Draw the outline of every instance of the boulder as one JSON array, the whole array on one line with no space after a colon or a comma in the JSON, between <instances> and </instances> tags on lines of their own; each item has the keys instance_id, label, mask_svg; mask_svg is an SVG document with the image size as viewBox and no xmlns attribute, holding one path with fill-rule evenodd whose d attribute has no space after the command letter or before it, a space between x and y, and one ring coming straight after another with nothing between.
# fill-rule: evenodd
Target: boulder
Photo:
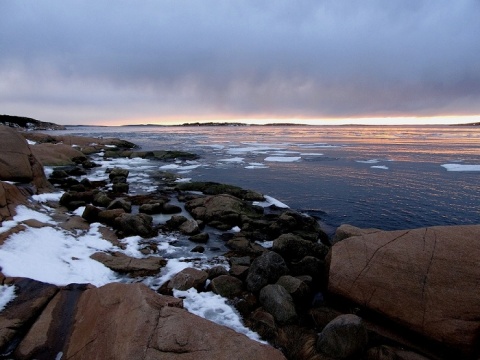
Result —
<instances>
[{"instance_id":1,"label":"boulder","mask_svg":"<svg viewBox=\"0 0 480 360\"><path fill-rule=\"evenodd\" d=\"M309 299L310 291L309 287L301 280L297 278L288 275L284 275L279 278L276 284L283 286L296 302L303 304Z\"/></svg>"},{"instance_id":2,"label":"boulder","mask_svg":"<svg viewBox=\"0 0 480 360\"><path fill-rule=\"evenodd\" d=\"M239 279L235 277L228 275L221 275L214 278L210 283L212 291L217 294L227 298L233 298L240 295L243 290L243 282Z\"/></svg>"},{"instance_id":3,"label":"boulder","mask_svg":"<svg viewBox=\"0 0 480 360\"><path fill-rule=\"evenodd\" d=\"M283 325L292 323L297 320L297 315L293 299L284 287L276 284L271 284L261 288L259 299L264 309L273 316L276 322Z\"/></svg>"},{"instance_id":4,"label":"boulder","mask_svg":"<svg viewBox=\"0 0 480 360\"><path fill-rule=\"evenodd\" d=\"M196 243L200 243L204 244L208 242L209 238L209 234L205 232L203 232L189 237L189 240Z\"/></svg>"},{"instance_id":5,"label":"boulder","mask_svg":"<svg viewBox=\"0 0 480 360\"><path fill-rule=\"evenodd\" d=\"M252 262L246 280L248 290L252 292L259 292L265 285L274 283L282 276L288 274L289 270L283 258L278 254L272 251L270 251L258 257Z\"/></svg>"},{"instance_id":6,"label":"boulder","mask_svg":"<svg viewBox=\"0 0 480 360\"><path fill-rule=\"evenodd\" d=\"M409 230L391 231L379 231L374 233L350 237L337 243L332 247L330 259L329 291L352 300L362 306L380 313L401 325L447 346L454 353L470 356L474 353L480 326L480 302L478 280L480 276L480 268L477 263L480 258L480 225L466 225L464 226L442 226Z\"/></svg>"},{"instance_id":7,"label":"boulder","mask_svg":"<svg viewBox=\"0 0 480 360\"><path fill-rule=\"evenodd\" d=\"M199 227L196 221L194 220L187 220L183 222L179 227L180 232L184 234L185 235L190 235L190 236L198 234L200 231Z\"/></svg>"},{"instance_id":8,"label":"boulder","mask_svg":"<svg viewBox=\"0 0 480 360\"><path fill-rule=\"evenodd\" d=\"M316 347L318 352L335 359L345 359L360 355L366 348L368 339L367 330L363 323L361 318L353 314L344 314L339 316L327 324L327 325L319 335L317 340Z\"/></svg>"},{"instance_id":9,"label":"boulder","mask_svg":"<svg viewBox=\"0 0 480 360\"><path fill-rule=\"evenodd\" d=\"M193 315L182 309L182 300L157 294L142 284L130 284L112 283L99 288L75 286L64 288L54 297L33 325L25 338L21 341L14 354L14 359L56 359L61 353L63 358L75 360L84 359L136 359L153 360L157 359L176 360L193 360L201 357L215 360L222 359L284 359L283 355L276 349L251 340L229 329Z\"/></svg>"},{"instance_id":10,"label":"boulder","mask_svg":"<svg viewBox=\"0 0 480 360\"><path fill-rule=\"evenodd\" d=\"M274 240L272 250L280 254L285 260L289 262L294 261L298 261L307 256L312 256L320 259L324 259L328 252L328 248L324 245L320 243L315 243L310 241L304 240L300 237L293 234L283 234Z\"/></svg>"},{"instance_id":11,"label":"boulder","mask_svg":"<svg viewBox=\"0 0 480 360\"><path fill-rule=\"evenodd\" d=\"M185 208L190 212L195 219L199 219L204 221L210 225L222 229L227 230L235 226L240 226L242 223L242 216L257 217L261 214L259 209L231 195L221 194L223 195L219 195L197 198L189 201L185 204Z\"/></svg>"},{"instance_id":12,"label":"boulder","mask_svg":"<svg viewBox=\"0 0 480 360\"><path fill-rule=\"evenodd\" d=\"M151 237L153 234L153 219L150 215L139 213L141 214L133 214L121 213L114 221L115 227L121 231L126 236L135 235L139 235L143 237ZM99 213L102 214L103 212Z\"/></svg>"},{"instance_id":13,"label":"boulder","mask_svg":"<svg viewBox=\"0 0 480 360\"><path fill-rule=\"evenodd\" d=\"M193 268L187 268L174 275L168 284L168 289L186 290L194 288L200 291L204 289L205 283L208 278L208 273L202 270L197 269Z\"/></svg>"},{"instance_id":14,"label":"boulder","mask_svg":"<svg viewBox=\"0 0 480 360\"><path fill-rule=\"evenodd\" d=\"M35 186L37 191L48 191L51 187L47 180L41 164L35 157L25 139L21 134L12 128L6 126L0 125L0 139L2 139L0 143L0 180L31 184Z\"/></svg>"},{"instance_id":15,"label":"boulder","mask_svg":"<svg viewBox=\"0 0 480 360\"><path fill-rule=\"evenodd\" d=\"M109 254L102 252L97 252L90 256L93 259L100 262L112 270L121 273L126 273L133 277L138 276L152 276L158 274L159 270L166 265L166 260L160 257L151 256L144 258L136 258L128 256L120 252L114 252L113 254Z\"/></svg>"},{"instance_id":16,"label":"boulder","mask_svg":"<svg viewBox=\"0 0 480 360\"><path fill-rule=\"evenodd\" d=\"M107 210L118 209L123 209L125 212L130 213L132 209L132 204L128 201L124 199L120 198L114 200L107 206Z\"/></svg>"}]
</instances>

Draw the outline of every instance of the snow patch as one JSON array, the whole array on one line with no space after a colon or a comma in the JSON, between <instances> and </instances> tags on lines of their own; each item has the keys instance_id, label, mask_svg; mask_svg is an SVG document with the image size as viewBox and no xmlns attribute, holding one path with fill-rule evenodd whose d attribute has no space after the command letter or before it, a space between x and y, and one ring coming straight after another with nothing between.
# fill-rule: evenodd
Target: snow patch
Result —
<instances>
[{"instance_id":1,"label":"snow patch","mask_svg":"<svg viewBox=\"0 0 480 360\"><path fill-rule=\"evenodd\" d=\"M285 156L269 156L264 159L265 161L274 162L293 162L298 161L302 158L301 157Z\"/></svg>"},{"instance_id":2,"label":"snow patch","mask_svg":"<svg viewBox=\"0 0 480 360\"><path fill-rule=\"evenodd\" d=\"M0 286L0 312L4 310L7 304L15 298L15 286L1 285Z\"/></svg>"},{"instance_id":3,"label":"snow patch","mask_svg":"<svg viewBox=\"0 0 480 360\"><path fill-rule=\"evenodd\" d=\"M201 317L222 325L229 327L237 332L245 335L251 339L266 344L266 342L261 340L258 334L245 327L241 320L241 317L233 307L227 304L227 299L211 292L199 292L195 289L192 288L185 291L175 290L173 291L174 297L183 298L184 307L190 312Z\"/></svg>"}]
</instances>

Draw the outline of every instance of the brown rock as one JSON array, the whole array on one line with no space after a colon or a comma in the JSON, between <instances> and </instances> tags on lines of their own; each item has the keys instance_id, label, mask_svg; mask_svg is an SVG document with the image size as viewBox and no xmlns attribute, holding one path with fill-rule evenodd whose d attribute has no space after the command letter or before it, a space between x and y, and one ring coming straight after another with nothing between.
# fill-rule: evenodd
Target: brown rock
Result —
<instances>
[{"instance_id":1,"label":"brown rock","mask_svg":"<svg viewBox=\"0 0 480 360\"><path fill-rule=\"evenodd\" d=\"M21 278L5 278L5 284L15 286L15 297L0 314L0 353L5 354L14 349L8 349L14 339L21 335L23 328L39 315L42 310L59 289L56 286L29 279Z\"/></svg>"},{"instance_id":2,"label":"brown rock","mask_svg":"<svg viewBox=\"0 0 480 360\"><path fill-rule=\"evenodd\" d=\"M28 200L27 201L28 195L20 189L14 185L1 181L0 182L0 222L12 217L16 214L15 210L16 206L23 204L27 204Z\"/></svg>"},{"instance_id":3,"label":"brown rock","mask_svg":"<svg viewBox=\"0 0 480 360\"><path fill-rule=\"evenodd\" d=\"M182 300L157 294L142 284L127 284L113 283L99 288L90 288L83 286L76 286L64 289L51 301L20 344L15 353L15 358L20 360L36 358L55 359L59 353L63 353L62 358L73 360L85 359L150 360L160 359L175 360L196 360L200 358L216 360L225 359L262 359L271 360L284 358L280 352L272 347L255 342L243 335L189 313L182 308Z\"/></svg>"},{"instance_id":4,"label":"brown rock","mask_svg":"<svg viewBox=\"0 0 480 360\"><path fill-rule=\"evenodd\" d=\"M202 270L197 269L193 268L186 268L173 276L168 285L169 289L186 290L193 288L198 290L202 290L208 277L208 273Z\"/></svg>"},{"instance_id":5,"label":"brown rock","mask_svg":"<svg viewBox=\"0 0 480 360\"><path fill-rule=\"evenodd\" d=\"M12 128L4 126L0 126L0 139L3 139L0 143L0 180L24 183L30 183L36 187L40 191L46 191L52 187L48 182L44 173L42 166L33 154L25 139L21 134Z\"/></svg>"},{"instance_id":6,"label":"brown rock","mask_svg":"<svg viewBox=\"0 0 480 360\"><path fill-rule=\"evenodd\" d=\"M360 236L350 237L332 246L329 282L329 290L352 300L361 305L380 313L412 330L444 344L458 352L469 355L474 351L480 325L480 303L479 290L480 268L477 263L480 256L480 224L469 226L443 226L401 231L382 231Z\"/></svg>"},{"instance_id":7,"label":"brown rock","mask_svg":"<svg viewBox=\"0 0 480 360\"><path fill-rule=\"evenodd\" d=\"M112 270L122 273L127 273L132 276L145 276L154 275L158 273L162 267L166 265L166 261L162 258L153 256L145 258L136 258L128 256L120 252L116 252L111 255L103 252L98 252L91 255L91 258L100 262Z\"/></svg>"},{"instance_id":8,"label":"brown rock","mask_svg":"<svg viewBox=\"0 0 480 360\"><path fill-rule=\"evenodd\" d=\"M62 144L42 143L30 146L34 155L43 165L47 166L56 166L73 165L75 162L71 159L78 157L83 156L83 153L69 145Z\"/></svg>"}]
</instances>

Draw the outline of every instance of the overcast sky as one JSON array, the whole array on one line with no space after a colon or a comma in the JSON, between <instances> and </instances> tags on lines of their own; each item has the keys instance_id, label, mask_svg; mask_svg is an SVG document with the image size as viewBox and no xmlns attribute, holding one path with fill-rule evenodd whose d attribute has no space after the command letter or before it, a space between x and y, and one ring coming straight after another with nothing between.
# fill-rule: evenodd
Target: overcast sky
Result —
<instances>
[{"instance_id":1,"label":"overcast sky","mask_svg":"<svg viewBox=\"0 0 480 360\"><path fill-rule=\"evenodd\" d=\"M0 114L20 115L63 124L96 123L106 124L180 121L262 118L300 119L401 116L480 115L480 0L255 0L247 1L213 0L115 1L53 0L31 1L0 0Z\"/></svg>"}]
</instances>

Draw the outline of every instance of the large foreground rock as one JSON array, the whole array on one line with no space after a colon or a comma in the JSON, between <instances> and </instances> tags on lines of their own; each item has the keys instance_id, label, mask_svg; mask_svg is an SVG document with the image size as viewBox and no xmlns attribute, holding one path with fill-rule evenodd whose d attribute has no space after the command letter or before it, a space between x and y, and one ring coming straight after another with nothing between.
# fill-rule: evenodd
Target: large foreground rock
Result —
<instances>
[{"instance_id":1,"label":"large foreground rock","mask_svg":"<svg viewBox=\"0 0 480 360\"><path fill-rule=\"evenodd\" d=\"M112 283L99 288L82 285L73 285L60 289L34 323L13 354L15 359L68 359L72 360L87 359L147 360L160 359L179 359L183 360L212 359L284 359L282 353L269 346L261 344L231 330L189 313L182 308L182 301L172 297L159 295L142 284L128 284Z\"/></svg>"},{"instance_id":2,"label":"large foreground rock","mask_svg":"<svg viewBox=\"0 0 480 360\"><path fill-rule=\"evenodd\" d=\"M348 238L332 246L329 282L329 290L352 300L364 307L375 310L402 325L441 343L456 352L460 352L470 357L478 345L480 324L480 265L480 224L469 226L443 226L400 231L382 231Z\"/></svg>"}]
</instances>

